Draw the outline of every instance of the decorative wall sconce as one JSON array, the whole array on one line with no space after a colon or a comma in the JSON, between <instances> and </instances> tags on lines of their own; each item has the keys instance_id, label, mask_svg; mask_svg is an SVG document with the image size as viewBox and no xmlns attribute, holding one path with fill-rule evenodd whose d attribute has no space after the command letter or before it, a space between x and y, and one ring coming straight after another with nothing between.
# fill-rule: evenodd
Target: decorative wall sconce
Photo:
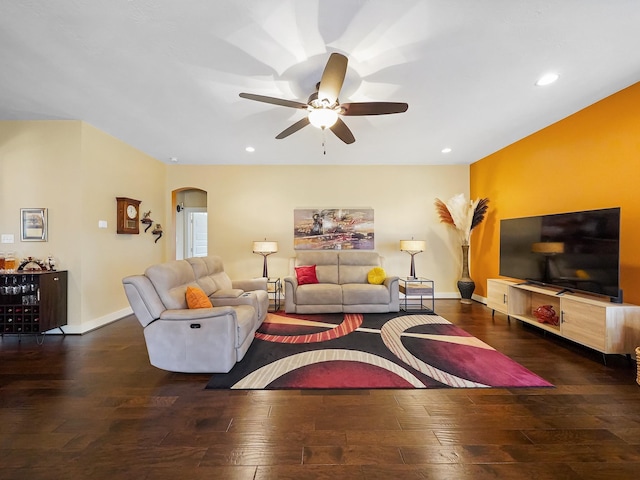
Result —
<instances>
[{"instance_id":1,"label":"decorative wall sconce","mask_svg":"<svg viewBox=\"0 0 640 480\"><path fill-rule=\"evenodd\" d=\"M264 241L253 241L253 253L259 254L264 257L263 268L263 275L261 276L268 278L267 260L267 256L274 253L278 252L278 242L266 241L266 237Z\"/></svg>"},{"instance_id":2,"label":"decorative wall sconce","mask_svg":"<svg viewBox=\"0 0 640 480\"><path fill-rule=\"evenodd\" d=\"M142 223L146 225L145 232L149 231L148 230L151 226L153 222L151 218L150 217L151 211L150 211L143 213L143 218L139 221Z\"/></svg>"},{"instance_id":3,"label":"decorative wall sconce","mask_svg":"<svg viewBox=\"0 0 640 480\"><path fill-rule=\"evenodd\" d=\"M426 248L426 241L415 240L400 240L400 250L409 253L411 257L410 278L414 279L416 278L415 269L414 256L419 253L423 252Z\"/></svg>"},{"instance_id":4,"label":"decorative wall sconce","mask_svg":"<svg viewBox=\"0 0 640 480\"><path fill-rule=\"evenodd\" d=\"M154 242L155 243L159 242L158 241L162 236L163 231L161 225L162 224L156 224L156 225L153 231L152 229L152 234L157 236L157 237Z\"/></svg>"}]
</instances>

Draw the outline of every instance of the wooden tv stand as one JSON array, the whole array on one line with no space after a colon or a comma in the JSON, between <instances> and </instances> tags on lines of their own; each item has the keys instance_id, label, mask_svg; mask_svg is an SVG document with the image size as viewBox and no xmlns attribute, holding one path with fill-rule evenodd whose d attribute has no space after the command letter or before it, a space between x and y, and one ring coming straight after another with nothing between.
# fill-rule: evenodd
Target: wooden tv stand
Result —
<instances>
[{"instance_id":1,"label":"wooden tv stand","mask_svg":"<svg viewBox=\"0 0 640 480\"><path fill-rule=\"evenodd\" d=\"M640 344L640 307L635 305L611 302L597 297L574 293L560 293L562 290L521 283L514 280L494 279L487 279L487 307L514 318L598 351L604 354L632 354ZM540 323L533 314L533 310L542 305L551 305L560 318L559 326Z\"/></svg>"}]
</instances>

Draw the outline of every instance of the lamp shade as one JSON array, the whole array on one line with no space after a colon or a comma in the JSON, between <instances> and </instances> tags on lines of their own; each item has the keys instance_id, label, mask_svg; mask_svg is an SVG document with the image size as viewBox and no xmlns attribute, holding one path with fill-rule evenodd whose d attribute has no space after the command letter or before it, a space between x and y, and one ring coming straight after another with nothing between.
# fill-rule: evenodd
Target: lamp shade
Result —
<instances>
[{"instance_id":1,"label":"lamp shade","mask_svg":"<svg viewBox=\"0 0 640 480\"><path fill-rule=\"evenodd\" d=\"M274 241L253 241L253 253L264 254L270 254L278 252L278 243Z\"/></svg>"},{"instance_id":2,"label":"lamp shade","mask_svg":"<svg viewBox=\"0 0 640 480\"><path fill-rule=\"evenodd\" d=\"M537 242L532 244L531 250L533 253L548 254L555 254L564 252L564 242Z\"/></svg>"},{"instance_id":3,"label":"lamp shade","mask_svg":"<svg viewBox=\"0 0 640 480\"><path fill-rule=\"evenodd\" d=\"M426 249L426 242L418 240L400 240L400 250L405 251L410 253L413 252L417 253L422 252Z\"/></svg>"}]
</instances>

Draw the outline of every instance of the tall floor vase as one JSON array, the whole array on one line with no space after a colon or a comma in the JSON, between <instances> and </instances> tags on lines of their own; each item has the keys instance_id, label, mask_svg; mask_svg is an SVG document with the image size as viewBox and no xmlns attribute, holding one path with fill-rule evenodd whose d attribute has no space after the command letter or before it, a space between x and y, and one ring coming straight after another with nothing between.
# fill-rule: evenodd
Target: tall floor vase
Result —
<instances>
[{"instance_id":1,"label":"tall floor vase","mask_svg":"<svg viewBox=\"0 0 640 480\"><path fill-rule=\"evenodd\" d=\"M466 304L472 303L471 297L475 289L475 282L470 278L469 271L469 262L468 258L469 252L469 244L462 244L462 275L457 284L459 290L461 295L461 303Z\"/></svg>"}]
</instances>

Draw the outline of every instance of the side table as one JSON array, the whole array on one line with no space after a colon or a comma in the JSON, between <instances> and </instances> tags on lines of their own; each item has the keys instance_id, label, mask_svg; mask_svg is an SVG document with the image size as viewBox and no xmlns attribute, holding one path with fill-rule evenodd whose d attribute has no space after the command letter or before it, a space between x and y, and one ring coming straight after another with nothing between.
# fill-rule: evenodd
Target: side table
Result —
<instances>
[{"instance_id":1,"label":"side table","mask_svg":"<svg viewBox=\"0 0 640 480\"><path fill-rule=\"evenodd\" d=\"M409 276L404 278L399 278L399 291L404 295L400 299L400 308L404 311L428 311L434 313L435 304L434 299L434 281L430 279L419 277L413 278ZM430 308L428 305L430 302Z\"/></svg>"},{"instance_id":2,"label":"side table","mask_svg":"<svg viewBox=\"0 0 640 480\"><path fill-rule=\"evenodd\" d=\"M269 297L269 311L278 311L281 306L281 296L282 290L281 279L278 277L274 278L267 278L267 290Z\"/></svg>"}]
</instances>

